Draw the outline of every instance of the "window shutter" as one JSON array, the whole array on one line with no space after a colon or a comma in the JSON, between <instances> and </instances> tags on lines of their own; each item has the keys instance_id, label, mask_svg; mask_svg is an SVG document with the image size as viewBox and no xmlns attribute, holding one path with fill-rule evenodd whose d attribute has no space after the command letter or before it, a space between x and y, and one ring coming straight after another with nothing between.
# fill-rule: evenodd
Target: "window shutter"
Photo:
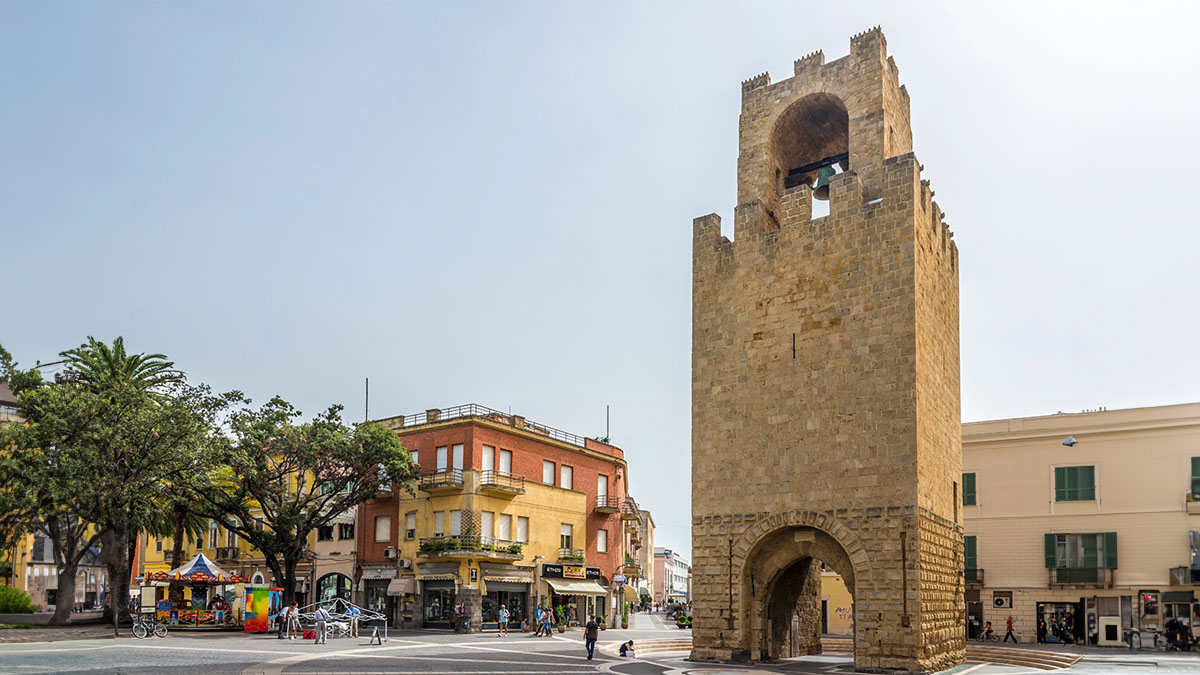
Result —
<instances>
[{"instance_id":1,"label":"window shutter","mask_svg":"<svg viewBox=\"0 0 1200 675\"><path fill-rule=\"evenodd\" d=\"M1065 467L1055 467L1055 501L1067 501L1067 471ZM1047 547L1047 551L1051 550Z\"/></svg>"},{"instance_id":2,"label":"window shutter","mask_svg":"<svg viewBox=\"0 0 1200 675\"><path fill-rule=\"evenodd\" d=\"M1080 495L1081 500L1095 500L1095 466L1080 467L1081 478Z\"/></svg>"},{"instance_id":3,"label":"window shutter","mask_svg":"<svg viewBox=\"0 0 1200 675\"><path fill-rule=\"evenodd\" d=\"M1117 532L1106 532L1103 534L1104 548L1104 567L1114 569L1118 567L1117 542Z\"/></svg>"},{"instance_id":4,"label":"window shutter","mask_svg":"<svg viewBox=\"0 0 1200 675\"><path fill-rule=\"evenodd\" d=\"M972 506L976 505L976 473L962 473L962 506Z\"/></svg>"},{"instance_id":5,"label":"window shutter","mask_svg":"<svg viewBox=\"0 0 1200 675\"><path fill-rule=\"evenodd\" d=\"M1044 537L1045 567L1050 568L1057 568L1057 536L1052 533L1046 533Z\"/></svg>"},{"instance_id":6,"label":"window shutter","mask_svg":"<svg viewBox=\"0 0 1200 675\"><path fill-rule=\"evenodd\" d=\"M967 569L977 569L976 536L966 536L964 539L964 567Z\"/></svg>"}]
</instances>

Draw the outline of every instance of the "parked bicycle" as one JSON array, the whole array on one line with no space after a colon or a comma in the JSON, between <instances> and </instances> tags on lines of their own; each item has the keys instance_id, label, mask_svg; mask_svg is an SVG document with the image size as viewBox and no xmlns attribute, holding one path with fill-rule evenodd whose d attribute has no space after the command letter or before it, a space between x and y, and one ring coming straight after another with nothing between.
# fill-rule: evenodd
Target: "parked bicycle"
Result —
<instances>
[{"instance_id":1,"label":"parked bicycle","mask_svg":"<svg viewBox=\"0 0 1200 675\"><path fill-rule=\"evenodd\" d=\"M152 634L158 637L166 637L168 631L167 624L159 620L155 615L149 614L141 614L134 623L132 629L133 635L139 639L143 639Z\"/></svg>"}]
</instances>

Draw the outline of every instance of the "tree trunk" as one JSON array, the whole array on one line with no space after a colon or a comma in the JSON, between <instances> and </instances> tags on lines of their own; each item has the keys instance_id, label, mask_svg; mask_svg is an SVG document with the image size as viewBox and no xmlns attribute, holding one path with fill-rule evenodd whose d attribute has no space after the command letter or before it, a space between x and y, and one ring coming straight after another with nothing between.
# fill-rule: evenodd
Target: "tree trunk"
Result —
<instances>
[{"instance_id":1,"label":"tree trunk","mask_svg":"<svg viewBox=\"0 0 1200 675\"><path fill-rule=\"evenodd\" d=\"M183 552L185 533L185 520L187 516L187 509L180 503L176 503L174 510L174 525L173 542L171 554L171 568L175 569L183 564ZM171 584L169 588L169 598L178 603L184 600L184 588L182 584Z\"/></svg>"},{"instance_id":2,"label":"tree trunk","mask_svg":"<svg viewBox=\"0 0 1200 675\"><path fill-rule=\"evenodd\" d=\"M136 536L130 542L129 532L125 523L109 523L110 535L107 539L105 549L111 553L106 562L109 576L110 601L109 606L115 636L119 634L119 624L128 617L129 605L130 554L137 541Z\"/></svg>"},{"instance_id":3,"label":"tree trunk","mask_svg":"<svg viewBox=\"0 0 1200 675\"><path fill-rule=\"evenodd\" d=\"M51 625L64 625L69 622L74 605L77 571L81 555L82 542L74 540L72 528L68 527L64 530L58 520L53 519L45 524L52 545L56 564L57 580L56 603L55 611L50 621Z\"/></svg>"}]
</instances>

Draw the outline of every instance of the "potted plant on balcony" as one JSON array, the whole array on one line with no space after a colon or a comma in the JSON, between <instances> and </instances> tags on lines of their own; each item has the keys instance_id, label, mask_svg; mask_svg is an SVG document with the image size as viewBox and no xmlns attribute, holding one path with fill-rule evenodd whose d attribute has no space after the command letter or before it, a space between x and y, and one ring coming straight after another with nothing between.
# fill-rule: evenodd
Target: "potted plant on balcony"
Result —
<instances>
[{"instance_id":1,"label":"potted plant on balcony","mask_svg":"<svg viewBox=\"0 0 1200 675\"><path fill-rule=\"evenodd\" d=\"M519 543L512 543L507 548L507 553L519 555L522 553L522 545Z\"/></svg>"}]
</instances>

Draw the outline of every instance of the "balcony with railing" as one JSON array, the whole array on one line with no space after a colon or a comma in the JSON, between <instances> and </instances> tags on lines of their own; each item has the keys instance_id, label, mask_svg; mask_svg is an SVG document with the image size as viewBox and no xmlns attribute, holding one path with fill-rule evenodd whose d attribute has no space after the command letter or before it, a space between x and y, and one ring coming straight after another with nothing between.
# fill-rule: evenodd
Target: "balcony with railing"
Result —
<instances>
[{"instance_id":1,"label":"balcony with railing","mask_svg":"<svg viewBox=\"0 0 1200 675\"><path fill-rule=\"evenodd\" d=\"M486 470L480 473L480 489L484 492L499 496L511 496L525 493L525 476L500 471Z\"/></svg>"},{"instance_id":2,"label":"balcony with railing","mask_svg":"<svg viewBox=\"0 0 1200 675\"><path fill-rule=\"evenodd\" d=\"M558 562L585 564L586 560L585 550L581 548L559 548L557 558Z\"/></svg>"},{"instance_id":3,"label":"balcony with railing","mask_svg":"<svg viewBox=\"0 0 1200 675\"><path fill-rule=\"evenodd\" d=\"M454 468L450 469L445 468L421 474L418 485L419 489L431 493L452 492L461 490L463 486L463 469Z\"/></svg>"},{"instance_id":4,"label":"balcony with railing","mask_svg":"<svg viewBox=\"0 0 1200 675\"><path fill-rule=\"evenodd\" d=\"M423 538L419 540L417 556L421 558L434 559L444 559L481 558L501 560L521 560L523 545L519 542L475 535L450 535L437 537Z\"/></svg>"},{"instance_id":5,"label":"balcony with railing","mask_svg":"<svg viewBox=\"0 0 1200 675\"><path fill-rule=\"evenodd\" d=\"M596 498L595 511L599 513L614 514L621 511L621 498L610 495L598 495Z\"/></svg>"},{"instance_id":6,"label":"balcony with railing","mask_svg":"<svg viewBox=\"0 0 1200 675\"><path fill-rule=\"evenodd\" d=\"M1049 568L1049 585L1053 588L1071 587L1086 588L1113 588L1114 568L1075 568L1060 567L1056 568Z\"/></svg>"},{"instance_id":7,"label":"balcony with railing","mask_svg":"<svg viewBox=\"0 0 1200 675\"><path fill-rule=\"evenodd\" d=\"M637 563L626 562L622 567L622 573L627 577L634 579L638 579L643 578L643 571L641 566Z\"/></svg>"},{"instance_id":8,"label":"balcony with railing","mask_svg":"<svg viewBox=\"0 0 1200 675\"><path fill-rule=\"evenodd\" d=\"M639 508L635 500L630 497L626 497L622 503L621 514L623 520L640 520Z\"/></svg>"},{"instance_id":9,"label":"balcony with railing","mask_svg":"<svg viewBox=\"0 0 1200 675\"><path fill-rule=\"evenodd\" d=\"M1169 568L1169 573L1170 585L1177 586L1200 585L1200 568L1194 568L1187 566Z\"/></svg>"},{"instance_id":10,"label":"balcony with railing","mask_svg":"<svg viewBox=\"0 0 1200 675\"><path fill-rule=\"evenodd\" d=\"M984 569L978 568L966 568L964 571L964 580L967 586L983 586L985 582Z\"/></svg>"}]
</instances>

